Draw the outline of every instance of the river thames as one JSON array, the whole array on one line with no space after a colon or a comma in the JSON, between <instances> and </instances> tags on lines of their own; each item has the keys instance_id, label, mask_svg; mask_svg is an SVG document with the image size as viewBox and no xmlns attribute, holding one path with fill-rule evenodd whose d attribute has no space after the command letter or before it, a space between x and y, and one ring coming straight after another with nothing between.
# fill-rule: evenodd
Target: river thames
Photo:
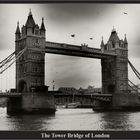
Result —
<instances>
[{"instance_id":1,"label":"river thames","mask_svg":"<svg viewBox=\"0 0 140 140\"><path fill-rule=\"evenodd\" d=\"M57 109L56 114L51 116L43 115L24 115L10 116L6 114L6 108L0 108L0 130L10 130L14 131L23 130L45 130L43 131L50 130L140 130L140 112L102 112L98 113L91 110L93 109Z\"/></svg>"}]
</instances>

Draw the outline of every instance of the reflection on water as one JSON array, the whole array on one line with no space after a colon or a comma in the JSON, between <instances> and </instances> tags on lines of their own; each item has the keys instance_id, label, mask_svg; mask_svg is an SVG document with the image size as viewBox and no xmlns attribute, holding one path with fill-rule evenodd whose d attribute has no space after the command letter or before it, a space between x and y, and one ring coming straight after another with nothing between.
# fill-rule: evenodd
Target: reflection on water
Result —
<instances>
[{"instance_id":1,"label":"reflection on water","mask_svg":"<svg viewBox=\"0 0 140 140\"><path fill-rule=\"evenodd\" d=\"M107 112L105 113L104 113L101 119L102 125L102 129L107 130L115 130L113 129L118 130L128 130L132 129L133 125L129 122L130 120L129 121L129 116L131 116L131 113L121 112Z\"/></svg>"},{"instance_id":2,"label":"reflection on water","mask_svg":"<svg viewBox=\"0 0 140 140\"><path fill-rule=\"evenodd\" d=\"M58 110L55 115L50 116L46 115L26 115L10 116L6 114L6 108L0 108L0 130L16 130L14 131L21 130L140 130L140 112L104 112L96 113L98 112L93 112L92 109L58 109Z\"/></svg>"}]
</instances>

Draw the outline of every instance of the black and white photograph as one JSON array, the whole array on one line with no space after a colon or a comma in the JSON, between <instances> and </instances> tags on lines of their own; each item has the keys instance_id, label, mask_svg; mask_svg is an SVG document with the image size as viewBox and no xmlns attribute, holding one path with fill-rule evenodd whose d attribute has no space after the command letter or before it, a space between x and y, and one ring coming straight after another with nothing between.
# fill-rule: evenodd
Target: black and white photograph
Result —
<instances>
[{"instance_id":1,"label":"black and white photograph","mask_svg":"<svg viewBox=\"0 0 140 140\"><path fill-rule=\"evenodd\" d=\"M1 3L0 6L0 131L76 131L135 131L140 130L140 15L140 4L114 3L59 3L11 4Z\"/></svg>"}]
</instances>

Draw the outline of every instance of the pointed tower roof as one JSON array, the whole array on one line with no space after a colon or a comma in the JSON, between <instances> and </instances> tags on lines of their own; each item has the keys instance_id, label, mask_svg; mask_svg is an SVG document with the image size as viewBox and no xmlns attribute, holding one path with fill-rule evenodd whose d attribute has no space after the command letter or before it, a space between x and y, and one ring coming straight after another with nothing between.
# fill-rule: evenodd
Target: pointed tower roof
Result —
<instances>
[{"instance_id":1,"label":"pointed tower roof","mask_svg":"<svg viewBox=\"0 0 140 140\"><path fill-rule=\"evenodd\" d=\"M126 35L125 33L124 43L128 43L127 40Z\"/></svg>"},{"instance_id":2,"label":"pointed tower roof","mask_svg":"<svg viewBox=\"0 0 140 140\"><path fill-rule=\"evenodd\" d=\"M17 22L17 26L15 34L20 34L19 22Z\"/></svg>"},{"instance_id":3,"label":"pointed tower roof","mask_svg":"<svg viewBox=\"0 0 140 140\"><path fill-rule=\"evenodd\" d=\"M31 8L29 12L28 18L25 25L27 27L34 27L35 26L35 22L32 15Z\"/></svg>"},{"instance_id":4,"label":"pointed tower roof","mask_svg":"<svg viewBox=\"0 0 140 140\"><path fill-rule=\"evenodd\" d=\"M114 42L118 42L120 40L115 29L113 27L113 29L110 36L109 41Z\"/></svg>"},{"instance_id":5,"label":"pointed tower roof","mask_svg":"<svg viewBox=\"0 0 140 140\"><path fill-rule=\"evenodd\" d=\"M102 37L101 46L104 46L103 35Z\"/></svg>"},{"instance_id":6,"label":"pointed tower roof","mask_svg":"<svg viewBox=\"0 0 140 140\"><path fill-rule=\"evenodd\" d=\"M45 28L44 22L44 18L42 16L42 20L41 29L43 31L47 30Z\"/></svg>"}]
</instances>

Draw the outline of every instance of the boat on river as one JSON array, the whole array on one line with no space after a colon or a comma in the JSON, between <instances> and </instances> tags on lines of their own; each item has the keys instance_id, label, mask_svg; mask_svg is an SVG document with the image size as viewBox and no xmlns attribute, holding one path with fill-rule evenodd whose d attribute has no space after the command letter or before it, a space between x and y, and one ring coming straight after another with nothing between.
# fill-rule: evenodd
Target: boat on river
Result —
<instances>
[{"instance_id":1,"label":"boat on river","mask_svg":"<svg viewBox=\"0 0 140 140\"><path fill-rule=\"evenodd\" d=\"M66 108L78 108L78 107L80 104L80 102L74 102L66 104Z\"/></svg>"}]
</instances>

